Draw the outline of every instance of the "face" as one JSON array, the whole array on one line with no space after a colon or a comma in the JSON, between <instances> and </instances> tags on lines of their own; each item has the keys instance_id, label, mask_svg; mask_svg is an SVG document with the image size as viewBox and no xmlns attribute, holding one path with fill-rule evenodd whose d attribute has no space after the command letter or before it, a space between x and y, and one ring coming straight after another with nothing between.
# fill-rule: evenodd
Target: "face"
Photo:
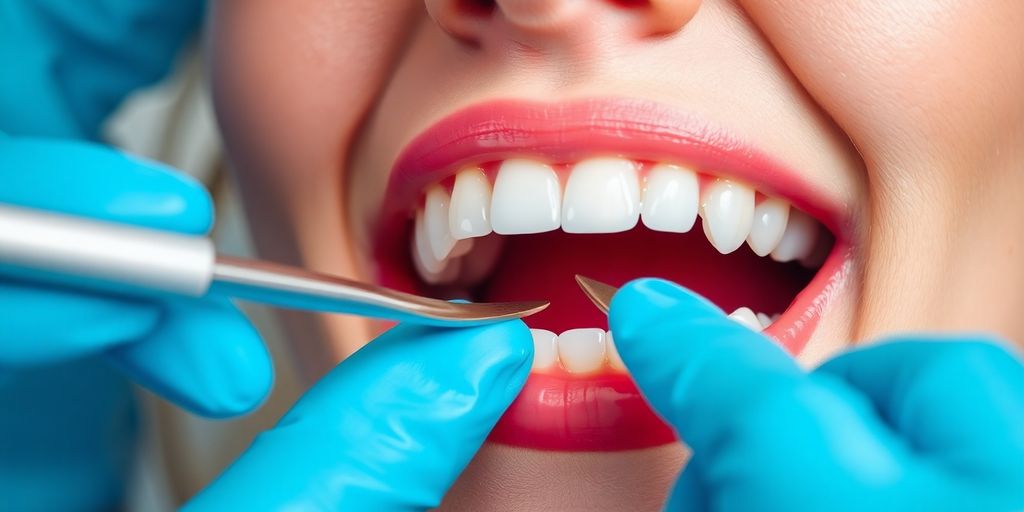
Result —
<instances>
[{"instance_id":1,"label":"face","mask_svg":"<svg viewBox=\"0 0 1024 512\"><path fill-rule=\"evenodd\" d=\"M685 450L643 403L618 361L604 316L582 296L572 278L577 272L618 286L631 278L654 275L678 281L708 296L734 318L768 334L809 366L849 345L904 330L986 330L1024 341L1020 232L1024 232L1024 111L1023 6L1015 0L846 2L745 0L557 1L522 0L397 2L310 0L290 2L223 0L213 5L210 56L216 109L263 257L433 296L487 301L542 299L553 301L548 311L526 320L535 336L535 369L525 389L446 499L446 509L658 509L685 458ZM283 320L311 381L386 327L357 318L287 313Z\"/></svg>"}]
</instances>

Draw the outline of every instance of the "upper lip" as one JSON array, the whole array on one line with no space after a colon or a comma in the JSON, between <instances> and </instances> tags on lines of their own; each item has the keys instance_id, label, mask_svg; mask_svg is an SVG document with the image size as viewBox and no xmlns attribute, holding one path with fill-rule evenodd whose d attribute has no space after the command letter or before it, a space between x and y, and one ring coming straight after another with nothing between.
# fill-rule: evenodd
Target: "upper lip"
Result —
<instances>
[{"instance_id":1,"label":"upper lip","mask_svg":"<svg viewBox=\"0 0 1024 512\"><path fill-rule=\"evenodd\" d=\"M569 163L594 155L620 155L629 158L683 163L715 176L731 177L747 182L763 193L784 197L796 207L812 215L840 238L845 233L848 214L844 204L829 196L761 149L753 147L728 132L684 111L646 100L622 98L594 98L567 102L550 103L519 100L497 100L470 106L443 118L414 138L398 156L392 168L377 233L389 237L395 232L386 225L405 217L425 187L457 172L461 166L514 157L532 156L559 163Z\"/></svg>"}]
</instances>

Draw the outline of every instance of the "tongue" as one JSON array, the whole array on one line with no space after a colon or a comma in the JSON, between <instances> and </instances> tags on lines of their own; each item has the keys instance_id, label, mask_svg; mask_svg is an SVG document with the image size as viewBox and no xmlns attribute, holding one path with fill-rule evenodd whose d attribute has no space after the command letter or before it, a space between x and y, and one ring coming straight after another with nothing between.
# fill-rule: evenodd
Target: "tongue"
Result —
<instances>
[{"instance_id":1,"label":"tongue","mask_svg":"<svg viewBox=\"0 0 1024 512\"><path fill-rule=\"evenodd\" d=\"M729 255L719 254L702 235L699 225L686 234L655 232L640 226L626 233L581 235L556 231L539 234L506 237L502 256L490 279L478 292L478 299L489 302L519 300L550 300L552 305L546 310L525 320L530 327L546 329L559 333L572 328L595 327L607 328L606 317L593 306L576 285L574 275L580 274L617 286L637 277L658 277L672 280L704 295L728 313L743 305L767 314L781 313L813 276L813 272L796 264L782 264L755 255L745 246Z\"/></svg>"}]
</instances>

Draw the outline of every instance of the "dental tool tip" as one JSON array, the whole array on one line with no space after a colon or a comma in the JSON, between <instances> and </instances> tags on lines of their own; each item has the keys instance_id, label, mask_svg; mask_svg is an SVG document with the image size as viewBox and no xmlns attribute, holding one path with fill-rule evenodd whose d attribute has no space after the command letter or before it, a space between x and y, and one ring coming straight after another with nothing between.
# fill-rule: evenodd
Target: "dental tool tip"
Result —
<instances>
[{"instance_id":1,"label":"dental tool tip","mask_svg":"<svg viewBox=\"0 0 1024 512\"><path fill-rule=\"evenodd\" d=\"M575 277L577 283L588 298L594 305L604 313L607 314L609 310L611 300L617 290L617 288L602 282L577 274Z\"/></svg>"},{"instance_id":2,"label":"dental tool tip","mask_svg":"<svg viewBox=\"0 0 1024 512\"><path fill-rule=\"evenodd\" d=\"M482 303L445 303L453 311L445 316L454 319L463 320L469 323L474 323L478 321L497 321L518 318L522 318L533 315L547 308L550 303L545 301L524 301L522 302Z\"/></svg>"}]
</instances>

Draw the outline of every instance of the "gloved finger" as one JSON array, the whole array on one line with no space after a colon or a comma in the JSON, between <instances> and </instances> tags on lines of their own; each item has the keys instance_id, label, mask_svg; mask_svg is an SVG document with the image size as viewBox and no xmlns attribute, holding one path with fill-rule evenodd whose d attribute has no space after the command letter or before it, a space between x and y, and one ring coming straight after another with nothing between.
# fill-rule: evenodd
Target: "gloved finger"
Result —
<instances>
[{"instance_id":1,"label":"gloved finger","mask_svg":"<svg viewBox=\"0 0 1024 512\"><path fill-rule=\"evenodd\" d=\"M626 284L611 301L610 324L620 356L651 406L675 427L694 454L687 472L692 474L673 492L672 504L693 505L686 493L696 487L721 510L812 510L829 507L835 496L855 493L866 482L874 489L884 488L903 476L901 446L873 414L870 403L837 381L813 380L775 343L735 322L707 300L683 288L663 280L643 279ZM813 475L814 485L790 475ZM879 501L890 497L879 492Z\"/></svg>"},{"instance_id":2,"label":"gloved finger","mask_svg":"<svg viewBox=\"0 0 1024 512\"><path fill-rule=\"evenodd\" d=\"M529 331L520 320L463 329L443 329L406 325L397 326L347 359L309 390L275 428L258 436L248 451L185 508L191 510L310 508L320 510L422 510L438 506L442 497L484 441L489 432L524 384L531 366L533 345Z\"/></svg>"},{"instance_id":3,"label":"gloved finger","mask_svg":"<svg viewBox=\"0 0 1024 512\"><path fill-rule=\"evenodd\" d=\"M210 199L204 188L189 178L155 163L143 161L101 146L72 141L14 138L0 135L0 202L116 222L197 235L207 231L212 221L213 211ZM47 285L28 280L20 281L16 277L0 278L6 293L0 296L0 305L5 313L0 316L0 364L30 364L67 359L101 351L115 344L138 338L151 329L161 310L154 304L111 295Z\"/></svg>"},{"instance_id":4,"label":"gloved finger","mask_svg":"<svg viewBox=\"0 0 1024 512\"><path fill-rule=\"evenodd\" d=\"M0 367L19 367L59 362L99 352L117 344L137 339L152 330L159 320L160 312L156 306L122 299L70 292L47 285L25 285L9 282L0 285Z\"/></svg>"},{"instance_id":5,"label":"gloved finger","mask_svg":"<svg viewBox=\"0 0 1024 512\"><path fill-rule=\"evenodd\" d=\"M202 416L220 418L243 414L257 407L269 393L273 382L273 371L270 357L258 333L243 314L226 299L169 299L163 305L161 318L153 330L138 341L117 346L107 352L107 357L133 380L174 403Z\"/></svg>"},{"instance_id":6,"label":"gloved finger","mask_svg":"<svg viewBox=\"0 0 1024 512\"><path fill-rule=\"evenodd\" d=\"M210 228L213 218L213 209L209 196L202 186L187 176L157 163L143 160L102 146L73 141L60 141L41 139L12 138L0 134L0 203L15 205L188 234L203 234Z\"/></svg>"},{"instance_id":7,"label":"gloved finger","mask_svg":"<svg viewBox=\"0 0 1024 512\"><path fill-rule=\"evenodd\" d=\"M1024 407L1024 364L1004 347L992 342L968 340L902 340L871 345L842 354L821 366L815 373L840 378L869 398L886 422L894 429L912 442L916 451L940 458L950 467L977 474L1014 475L1018 483L1024 480Z\"/></svg>"},{"instance_id":8,"label":"gloved finger","mask_svg":"<svg viewBox=\"0 0 1024 512\"><path fill-rule=\"evenodd\" d=\"M711 302L675 284L659 279L638 279L623 286L612 299L608 321L619 352L645 398L697 453L712 445L720 433L728 429L751 404L756 403L766 394L802 383L807 376L782 349L765 337L731 320Z\"/></svg>"}]
</instances>

